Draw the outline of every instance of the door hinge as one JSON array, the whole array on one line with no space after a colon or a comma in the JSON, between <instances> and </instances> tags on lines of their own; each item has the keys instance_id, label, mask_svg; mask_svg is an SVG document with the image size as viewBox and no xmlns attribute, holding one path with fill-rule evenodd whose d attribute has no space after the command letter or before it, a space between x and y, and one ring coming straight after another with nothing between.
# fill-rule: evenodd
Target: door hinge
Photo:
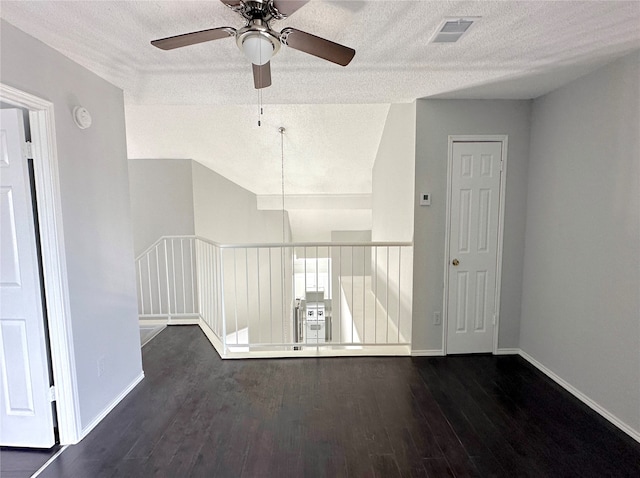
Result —
<instances>
[{"instance_id":1,"label":"door hinge","mask_svg":"<svg viewBox=\"0 0 640 478\"><path fill-rule=\"evenodd\" d=\"M501 158L500 163L499 170L502 171L503 171L503 166L504 162Z\"/></svg>"},{"instance_id":2,"label":"door hinge","mask_svg":"<svg viewBox=\"0 0 640 478\"><path fill-rule=\"evenodd\" d=\"M497 315L495 314L493 314L493 325L495 326L497 323Z\"/></svg>"},{"instance_id":3,"label":"door hinge","mask_svg":"<svg viewBox=\"0 0 640 478\"><path fill-rule=\"evenodd\" d=\"M25 159L33 159L33 154L32 143L30 142L25 142L24 145L24 153Z\"/></svg>"},{"instance_id":4,"label":"door hinge","mask_svg":"<svg viewBox=\"0 0 640 478\"><path fill-rule=\"evenodd\" d=\"M50 402L56 401L56 393L55 386L51 386L49 390L49 398Z\"/></svg>"}]
</instances>

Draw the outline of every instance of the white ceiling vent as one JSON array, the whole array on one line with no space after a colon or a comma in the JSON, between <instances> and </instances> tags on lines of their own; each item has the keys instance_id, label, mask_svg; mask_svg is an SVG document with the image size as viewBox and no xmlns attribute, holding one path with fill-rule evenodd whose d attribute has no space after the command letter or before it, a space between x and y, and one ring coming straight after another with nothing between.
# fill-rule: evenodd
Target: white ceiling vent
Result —
<instances>
[{"instance_id":1,"label":"white ceiling vent","mask_svg":"<svg viewBox=\"0 0 640 478\"><path fill-rule=\"evenodd\" d=\"M457 41L469 30L473 23L477 21L480 17L475 17L453 18L449 17L444 19L430 41L434 43L452 43Z\"/></svg>"}]
</instances>

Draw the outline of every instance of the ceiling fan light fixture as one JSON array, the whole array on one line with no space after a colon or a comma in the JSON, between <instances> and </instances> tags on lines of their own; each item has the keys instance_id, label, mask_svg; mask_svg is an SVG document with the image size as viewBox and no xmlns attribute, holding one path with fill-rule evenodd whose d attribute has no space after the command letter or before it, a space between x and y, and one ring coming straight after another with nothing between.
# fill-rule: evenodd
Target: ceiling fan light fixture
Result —
<instances>
[{"instance_id":1,"label":"ceiling fan light fixture","mask_svg":"<svg viewBox=\"0 0 640 478\"><path fill-rule=\"evenodd\" d=\"M273 44L270 40L260 33L257 32L252 34L247 35L242 44L242 51L251 63L259 66L263 65L270 61L275 49Z\"/></svg>"}]
</instances>

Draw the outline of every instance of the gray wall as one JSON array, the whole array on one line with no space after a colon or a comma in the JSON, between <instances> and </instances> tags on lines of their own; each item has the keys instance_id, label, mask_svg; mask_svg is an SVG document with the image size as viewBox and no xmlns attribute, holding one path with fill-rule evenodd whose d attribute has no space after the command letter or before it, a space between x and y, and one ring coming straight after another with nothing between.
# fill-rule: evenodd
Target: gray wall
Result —
<instances>
[{"instance_id":1,"label":"gray wall","mask_svg":"<svg viewBox=\"0 0 640 478\"><path fill-rule=\"evenodd\" d=\"M637 52L534 101L533 107L528 192L527 222L520 348L640 433L640 89L640 53Z\"/></svg>"},{"instance_id":2,"label":"gray wall","mask_svg":"<svg viewBox=\"0 0 640 478\"><path fill-rule=\"evenodd\" d=\"M196 235L224 244L282 243L282 211L258 210L256 195L193 160L153 160L130 160L132 206L137 253L141 252L163 235ZM274 282L269 286L269 260L268 249L262 249L258 259L253 248L248 255L244 249L238 249L234 255L234 249L228 249L223 252L226 281L235 280L234 286L226 288L225 301L226 311L235 311L227 316L237 315L238 330L249 326L249 338L252 343L269 338L276 342L288 341L291 337L283 337L291 330L292 274L285 274L285 294L282 293L280 250L273 249L271 276ZM288 216L285 212L285 241L289 243L291 235ZM292 251L288 248L284 252L286 271L290 268ZM258 298L257 282L258 270L260 270L262 303ZM227 324L227 334L236 331L235 318ZM264 318L274 315L273 328ZM271 300L265 300L266 290L272 293ZM286 326L282 327L282 313L284 309ZM247 282L247 270L251 279Z\"/></svg>"},{"instance_id":3,"label":"gray wall","mask_svg":"<svg viewBox=\"0 0 640 478\"><path fill-rule=\"evenodd\" d=\"M256 195L197 162L193 162L192 168L193 186L193 203L195 227L195 234L225 244L282 242L282 211L262 211L257 209L257 202ZM290 241L291 233L288 216L285 212L285 240Z\"/></svg>"},{"instance_id":4,"label":"gray wall","mask_svg":"<svg viewBox=\"0 0 640 478\"><path fill-rule=\"evenodd\" d=\"M137 159L129 161L129 171L132 215L134 235L134 247L136 256L141 253L160 237L170 235L195 235L193 200L192 173L192 161L180 159L176 160L164 159Z\"/></svg>"},{"instance_id":5,"label":"gray wall","mask_svg":"<svg viewBox=\"0 0 640 478\"><path fill-rule=\"evenodd\" d=\"M442 326L433 326L433 312L443 310L443 296L448 135L508 134L508 167L507 176L500 314L499 348L518 347L525 229L527 164L529 140L531 101L491 100L418 100L416 114L416 158L415 193L428 192L432 194L431 207L419 207L415 194L413 305L413 317L412 344L414 350L438 350L442 348Z\"/></svg>"},{"instance_id":6,"label":"gray wall","mask_svg":"<svg viewBox=\"0 0 640 478\"><path fill-rule=\"evenodd\" d=\"M123 92L29 35L2 21L0 31L0 49L1 82L53 102L55 110L55 122L70 306L81 424L85 428L142 373L137 313L133 243L127 166ZM93 116L92 128L79 130L72 120L72 110L75 105L84 105ZM99 378L97 362L103 358L105 366L103 375Z\"/></svg>"}]
</instances>

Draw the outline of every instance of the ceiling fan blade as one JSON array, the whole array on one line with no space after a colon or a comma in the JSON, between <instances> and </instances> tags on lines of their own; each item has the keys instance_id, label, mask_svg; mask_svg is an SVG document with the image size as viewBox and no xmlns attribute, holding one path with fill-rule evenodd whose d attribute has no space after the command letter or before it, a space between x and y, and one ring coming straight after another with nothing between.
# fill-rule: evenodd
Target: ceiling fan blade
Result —
<instances>
[{"instance_id":1,"label":"ceiling fan blade","mask_svg":"<svg viewBox=\"0 0 640 478\"><path fill-rule=\"evenodd\" d=\"M259 65L252 64L254 81L255 89L259 89L269 87L271 84L271 77L270 62L268 62L263 65L259 66Z\"/></svg>"},{"instance_id":2,"label":"ceiling fan blade","mask_svg":"<svg viewBox=\"0 0 640 478\"><path fill-rule=\"evenodd\" d=\"M238 7L241 6L242 2L241 0L220 0L222 3L232 8Z\"/></svg>"},{"instance_id":3,"label":"ceiling fan blade","mask_svg":"<svg viewBox=\"0 0 640 478\"><path fill-rule=\"evenodd\" d=\"M302 31L291 28L284 28L281 33L280 39L282 43L292 48L315 56L332 62L342 66L348 65L356 53L354 49L333 42Z\"/></svg>"},{"instance_id":4,"label":"ceiling fan blade","mask_svg":"<svg viewBox=\"0 0 640 478\"><path fill-rule=\"evenodd\" d=\"M291 16L295 12L306 4L310 0L273 0L273 6L278 13L280 15L284 18Z\"/></svg>"},{"instance_id":5,"label":"ceiling fan blade","mask_svg":"<svg viewBox=\"0 0 640 478\"><path fill-rule=\"evenodd\" d=\"M224 38L235 36L236 30L230 27L220 27L211 29L188 33L151 41L151 44L156 47L164 50L168 50Z\"/></svg>"}]
</instances>

